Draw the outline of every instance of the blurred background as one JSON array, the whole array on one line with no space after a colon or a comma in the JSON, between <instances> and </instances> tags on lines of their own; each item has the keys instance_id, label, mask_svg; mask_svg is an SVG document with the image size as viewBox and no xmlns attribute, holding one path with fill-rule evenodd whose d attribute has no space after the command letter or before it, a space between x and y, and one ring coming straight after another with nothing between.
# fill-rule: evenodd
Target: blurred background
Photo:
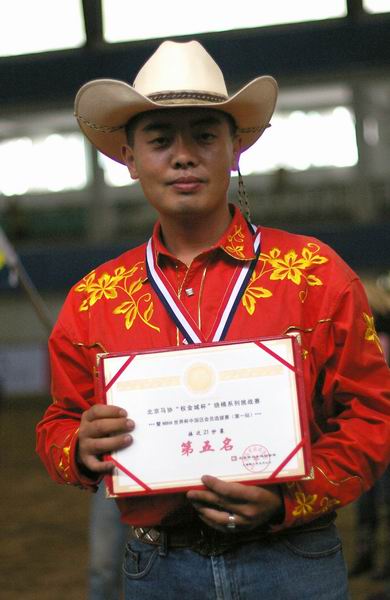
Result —
<instances>
[{"instance_id":1,"label":"blurred background","mask_svg":"<svg viewBox=\"0 0 390 600\"><path fill-rule=\"evenodd\" d=\"M34 428L49 400L49 373L46 347L48 332L71 285L99 263L143 241L150 232L156 216L124 168L98 154L81 135L73 115L73 98L81 85L92 78L116 78L130 82L163 39L199 40L222 67L230 94L257 75L272 74L280 84L280 96L271 129L242 157L241 168L250 198L253 222L313 235L332 245L363 279L385 346L388 338L390 310L390 0L329 0L325 2L274 0L268 3L243 0L233 6L219 0L201 0L189 7L178 1L138 3L120 0L0 0L0 413L1 417L0 462L5 492L1 495L0 596L6 599L77 599L86 597L89 497L85 492L52 485L34 455ZM365 600L373 594L385 593L386 581L363 569L363 573L351 579L353 600ZM341 511L340 522L348 560L352 566L357 543L354 506ZM389 549L390 527L380 527L376 549L381 561ZM237 183L233 176L230 197L235 202ZM386 522L386 505L379 508L380 523Z\"/></svg>"}]
</instances>

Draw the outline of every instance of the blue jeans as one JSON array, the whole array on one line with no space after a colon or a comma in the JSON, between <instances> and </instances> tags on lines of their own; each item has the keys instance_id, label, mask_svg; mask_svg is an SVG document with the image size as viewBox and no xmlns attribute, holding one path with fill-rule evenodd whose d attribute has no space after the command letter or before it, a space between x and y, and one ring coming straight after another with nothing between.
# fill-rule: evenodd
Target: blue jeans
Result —
<instances>
[{"instance_id":1,"label":"blue jeans","mask_svg":"<svg viewBox=\"0 0 390 600\"><path fill-rule=\"evenodd\" d=\"M128 532L128 526L123 525L120 520L120 515L115 500L105 498L104 484L101 484L97 493L92 496L91 503L89 539L90 554L89 567L88 600L118 600L123 586L123 576L121 570L122 560Z\"/></svg>"},{"instance_id":2,"label":"blue jeans","mask_svg":"<svg viewBox=\"0 0 390 600\"><path fill-rule=\"evenodd\" d=\"M343 559L341 544L335 526L332 524L321 530L285 534L277 538L247 543L216 557L202 556L188 549L166 549L131 540L127 545L124 563L126 600L258 600L301 600L309 597L318 600L348 600L347 570Z\"/></svg>"}]
</instances>

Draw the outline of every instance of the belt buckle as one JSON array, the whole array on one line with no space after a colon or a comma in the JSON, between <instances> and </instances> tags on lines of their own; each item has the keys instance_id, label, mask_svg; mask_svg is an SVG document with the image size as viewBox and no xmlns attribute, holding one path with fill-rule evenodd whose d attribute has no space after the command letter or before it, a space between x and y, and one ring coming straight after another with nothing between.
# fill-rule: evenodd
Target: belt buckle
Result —
<instances>
[{"instance_id":1,"label":"belt buckle","mask_svg":"<svg viewBox=\"0 0 390 600\"><path fill-rule=\"evenodd\" d=\"M133 532L135 537L141 542L149 544L158 545L160 541L161 536L161 532L155 528L137 527L133 527Z\"/></svg>"}]
</instances>

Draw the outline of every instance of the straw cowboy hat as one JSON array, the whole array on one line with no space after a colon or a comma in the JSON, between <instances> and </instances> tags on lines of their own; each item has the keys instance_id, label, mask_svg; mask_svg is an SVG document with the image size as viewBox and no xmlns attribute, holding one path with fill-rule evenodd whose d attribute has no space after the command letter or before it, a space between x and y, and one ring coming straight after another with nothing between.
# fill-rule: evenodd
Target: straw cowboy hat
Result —
<instances>
[{"instance_id":1,"label":"straw cowboy hat","mask_svg":"<svg viewBox=\"0 0 390 600\"><path fill-rule=\"evenodd\" d=\"M122 81L110 79L100 79L91 81L82 86L75 99L75 115L84 134L97 149L111 158L122 163L121 148L126 142L125 127L129 120L141 112L174 107L201 107L217 109L232 115L237 125L243 151L249 148L262 134L267 127L274 110L278 89L276 81L270 76L257 77L229 98L222 72L214 60L197 41L182 43L164 41L140 70L132 86Z\"/></svg>"}]
</instances>

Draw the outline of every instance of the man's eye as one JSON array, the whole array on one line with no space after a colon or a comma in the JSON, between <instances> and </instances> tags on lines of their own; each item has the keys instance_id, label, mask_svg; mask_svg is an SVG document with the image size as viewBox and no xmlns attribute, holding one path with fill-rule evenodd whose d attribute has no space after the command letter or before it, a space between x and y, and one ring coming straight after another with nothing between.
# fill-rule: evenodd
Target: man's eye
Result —
<instances>
[{"instance_id":1,"label":"man's eye","mask_svg":"<svg viewBox=\"0 0 390 600\"><path fill-rule=\"evenodd\" d=\"M201 133L200 133L199 137L202 141L209 142L215 139L216 135L210 132L203 132Z\"/></svg>"},{"instance_id":2,"label":"man's eye","mask_svg":"<svg viewBox=\"0 0 390 600\"><path fill-rule=\"evenodd\" d=\"M163 136L159 136L159 137L152 139L150 143L155 146L160 147L162 147L168 144L169 143L169 139L167 137Z\"/></svg>"}]
</instances>

